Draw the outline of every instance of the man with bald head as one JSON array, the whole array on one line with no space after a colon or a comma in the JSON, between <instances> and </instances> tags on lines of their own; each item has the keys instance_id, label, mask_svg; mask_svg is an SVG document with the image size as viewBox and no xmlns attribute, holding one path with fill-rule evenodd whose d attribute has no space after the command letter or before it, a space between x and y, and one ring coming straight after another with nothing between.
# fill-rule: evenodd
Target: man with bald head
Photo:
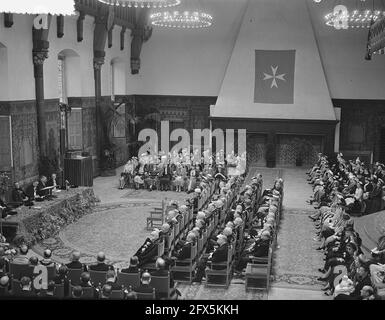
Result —
<instances>
[{"instance_id":1,"label":"man with bald head","mask_svg":"<svg viewBox=\"0 0 385 320\"><path fill-rule=\"evenodd\" d=\"M153 287L150 285L151 281L151 277L150 273L146 272L144 272L141 277L141 284L138 286L133 288L133 291L139 293L152 293L153 291Z\"/></svg>"},{"instance_id":2,"label":"man with bald head","mask_svg":"<svg viewBox=\"0 0 385 320\"><path fill-rule=\"evenodd\" d=\"M114 267L111 265L105 263L106 258L104 252L99 252L97 256L97 263L89 266L89 270L98 271L103 271L114 270Z\"/></svg>"},{"instance_id":3,"label":"man with bald head","mask_svg":"<svg viewBox=\"0 0 385 320\"><path fill-rule=\"evenodd\" d=\"M72 269L82 269L83 271L87 271L87 266L82 264L80 261L80 259L81 255L79 251L73 251L71 255L71 262L67 264L66 263L67 268Z\"/></svg>"},{"instance_id":4,"label":"man with bald head","mask_svg":"<svg viewBox=\"0 0 385 320\"><path fill-rule=\"evenodd\" d=\"M152 272L151 273L152 276L163 277L165 277L169 275L170 279L169 287L172 288L174 288L174 281L172 273L169 272L168 269L166 261L163 258L159 257L156 261L156 270Z\"/></svg>"}]
</instances>

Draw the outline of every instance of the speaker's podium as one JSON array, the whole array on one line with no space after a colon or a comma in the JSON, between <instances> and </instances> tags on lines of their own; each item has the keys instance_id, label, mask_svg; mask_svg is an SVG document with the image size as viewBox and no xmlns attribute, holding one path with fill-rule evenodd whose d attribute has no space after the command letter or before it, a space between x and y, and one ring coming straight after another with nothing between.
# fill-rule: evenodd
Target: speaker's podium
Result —
<instances>
[{"instance_id":1,"label":"speaker's podium","mask_svg":"<svg viewBox=\"0 0 385 320\"><path fill-rule=\"evenodd\" d=\"M77 156L73 158L65 158L64 163L65 179L68 180L71 185L78 186L84 186L93 187L93 164L92 157L87 157Z\"/></svg>"}]
</instances>

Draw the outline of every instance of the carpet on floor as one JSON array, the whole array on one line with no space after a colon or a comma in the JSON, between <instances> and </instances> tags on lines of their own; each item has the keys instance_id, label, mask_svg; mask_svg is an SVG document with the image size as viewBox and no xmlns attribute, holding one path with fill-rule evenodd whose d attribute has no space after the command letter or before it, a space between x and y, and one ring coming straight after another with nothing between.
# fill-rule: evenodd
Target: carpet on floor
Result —
<instances>
[{"instance_id":1,"label":"carpet on floor","mask_svg":"<svg viewBox=\"0 0 385 320\"><path fill-rule=\"evenodd\" d=\"M323 254L315 249L319 246L319 243L313 240L314 234L314 227L308 216L315 211L313 210L284 208L278 235L278 246L274 253L273 262L273 286L281 287L311 289L320 289L324 284L316 279L320 276L318 270L323 264Z\"/></svg>"}]
</instances>

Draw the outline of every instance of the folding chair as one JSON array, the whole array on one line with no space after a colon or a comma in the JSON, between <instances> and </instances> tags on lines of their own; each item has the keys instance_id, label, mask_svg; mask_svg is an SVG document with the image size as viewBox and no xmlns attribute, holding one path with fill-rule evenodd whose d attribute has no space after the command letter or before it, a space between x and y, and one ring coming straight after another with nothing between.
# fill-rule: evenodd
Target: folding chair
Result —
<instances>
[{"instance_id":1,"label":"folding chair","mask_svg":"<svg viewBox=\"0 0 385 320\"><path fill-rule=\"evenodd\" d=\"M91 282L96 286L101 286L105 284L106 280L106 276L107 272L103 271L99 271L89 270Z\"/></svg>"},{"instance_id":2,"label":"folding chair","mask_svg":"<svg viewBox=\"0 0 385 320\"><path fill-rule=\"evenodd\" d=\"M136 273L121 273L118 269L117 276L117 284L120 285L121 285L126 288L127 288L131 287L129 286L136 287L140 285L140 271Z\"/></svg>"}]
</instances>

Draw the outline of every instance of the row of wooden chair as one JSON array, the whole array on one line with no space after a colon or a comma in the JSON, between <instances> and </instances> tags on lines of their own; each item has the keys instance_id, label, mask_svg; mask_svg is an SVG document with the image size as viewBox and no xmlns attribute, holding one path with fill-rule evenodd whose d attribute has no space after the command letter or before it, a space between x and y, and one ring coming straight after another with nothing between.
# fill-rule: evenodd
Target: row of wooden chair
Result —
<instances>
[{"instance_id":1,"label":"row of wooden chair","mask_svg":"<svg viewBox=\"0 0 385 320\"><path fill-rule=\"evenodd\" d=\"M229 197L225 202L223 207L217 212L212 215L207 227L205 231L202 235L192 247L191 251L191 255L188 259L180 260L176 260L175 264L172 268L172 272L174 272L174 277L177 278L176 273L181 273L188 276L186 281L186 277L177 280L180 282L185 282L192 283L193 277L194 272L197 266L198 261L202 258L203 254L208 242L208 240L219 225L223 226L224 224L227 213L231 205L235 198L235 196L239 189L236 189ZM228 268L226 268L226 283L229 283L230 274L232 271L232 265L228 264ZM230 247L231 251L228 257L232 262L235 250L235 245ZM205 205L209 204L207 200Z\"/></svg>"},{"instance_id":2,"label":"row of wooden chair","mask_svg":"<svg viewBox=\"0 0 385 320\"><path fill-rule=\"evenodd\" d=\"M259 289L266 290L267 294L269 292L273 261L273 256L274 250L277 245L277 240L278 228L280 221L281 216L282 200L282 196L280 197L278 209L275 215L275 222L273 226L274 230L274 234L271 240L267 257L253 257L250 263L248 263L246 268L245 285L245 290L252 289Z\"/></svg>"},{"instance_id":3,"label":"row of wooden chair","mask_svg":"<svg viewBox=\"0 0 385 320\"><path fill-rule=\"evenodd\" d=\"M170 273L166 276L151 276L151 285L154 289L152 294L144 294L136 292L138 299L155 299L156 297L164 299L170 299L174 289L169 287L170 279ZM124 299L127 290L132 292L132 288L139 286L140 282L140 276L141 272L140 271L136 273L122 273L118 272L117 284L121 285L122 290L113 290L111 293L110 299ZM95 287L100 291L105 282L101 281L99 282L93 282L93 287L83 287L83 292L82 299L95 299ZM21 296L21 284L19 279L12 279L11 280L12 295L16 297ZM69 298L65 296L64 281L60 284L56 284L54 290L54 297L60 299ZM72 292L75 286L79 284L78 282L74 283L69 278L70 286L70 296L72 296ZM104 274L104 280L106 273L104 272L97 272L100 273L100 279L103 279L102 274Z\"/></svg>"}]
</instances>

